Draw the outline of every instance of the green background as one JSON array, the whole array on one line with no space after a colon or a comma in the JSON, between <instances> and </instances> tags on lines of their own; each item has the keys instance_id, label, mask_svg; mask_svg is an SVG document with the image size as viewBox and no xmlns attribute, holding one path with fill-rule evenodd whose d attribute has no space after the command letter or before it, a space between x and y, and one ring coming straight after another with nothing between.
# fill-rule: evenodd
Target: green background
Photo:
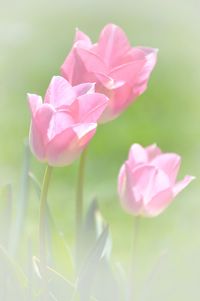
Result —
<instances>
[{"instance_id":1,"label":"green background","mask_svg":"<svg viewBox=\"0 0 200 301\"><path fill-rule=\"evenodd\" d=\"M200 296L198 280L200 276L200 203L199 196L200 156L200 124L199 120L200 100L200 17L200 2L193 0L174 0L164 1L158 0L122 1L66 1L24 0L1 2L0 17L0 163L0 184L11 183L14 188L14 196L19 194L18 186L23 155L23 141L28 135L30 118L26 97L27 92L43 95L52 76L59 74L59 69L71 47L76 26L87 33L95 42L102 27L108 23L115 23L123 28L132 44L159 48L158 62L150 80L148 90L117 119L100 127L90 146L86 175L85 200L87 206L93 197L97 197L104 217L109 223L113 239L113 259L128 265L129 248L131 244L133 227L133 218L122 211L117 195L117 177L120 166L126 158L130 145L136 142L146 145L156 142L165 151L178 153L183 157L180 177L189 174L195 175L197 179L176 200L163 214L154 219L141 220L137 251L137 288L139 293L146 275L155 267L152 280L148 281L147 299L176 301L183 300L198 300ZM74 220L74 197L78 162L75 162L71 167L55 169L50 190L49 204L59 229L64 232L70 246L73 242ZM36 233L38 225L38 204L32 192L27 219L26 231L30 236ZM32 158L31 169L41 182L44 166ZM15 204L17 208L17 196Z\"/></svg>"}]
</instances>

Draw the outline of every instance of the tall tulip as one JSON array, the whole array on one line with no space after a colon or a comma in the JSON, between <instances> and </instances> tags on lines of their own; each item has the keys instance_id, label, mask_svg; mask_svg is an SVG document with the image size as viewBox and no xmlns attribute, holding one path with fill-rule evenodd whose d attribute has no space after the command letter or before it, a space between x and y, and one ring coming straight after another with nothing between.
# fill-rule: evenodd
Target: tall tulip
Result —
<instances>
[{"instance_id":1,"label":"tall tulip","mask_svg":"<svg viewBox=\"0 0 200 301\"><path fill-rule=\"evenodd\" d=\"M98 93L94 93L94 84L87 83L73 87L63 78L59 76L54 76L51 81L47 91L43 103L41 96L34 94L28 94L28 98L32 115L32 120L30 130L30 146L33 153L39 160L47 163L52 166L61 166L70 164L76 159L85 148L95 133L97 125L97 122L107 105L108 100L105 95Z\"/></svg>"},{"instance_id":2,"label":"tall tulip","mask_svg":"<svg viewBox=\"0 0 200 301\"><path fill-rule=\"evenodd\" d=\"M85 82L96 82L96 91L103 93L108 96L109 100L107 107L100 119L100 122L107 122L117 117L134 101L146 90L150 75L155 65L157 57L157 49L141 47L131 47L131 46L125 34L120 27L113 24L108 24L101 32L98 43L93 44L88 36L81 31L77 30L73 47L61 67L61 73L73 86Z\"/></svg>"}]
</instances>

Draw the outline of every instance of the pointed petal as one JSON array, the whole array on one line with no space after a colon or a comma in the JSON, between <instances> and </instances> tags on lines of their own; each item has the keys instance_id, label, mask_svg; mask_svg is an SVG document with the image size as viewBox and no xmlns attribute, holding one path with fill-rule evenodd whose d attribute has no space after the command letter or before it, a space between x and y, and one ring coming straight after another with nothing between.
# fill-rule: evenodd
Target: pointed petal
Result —
<instances>
[{"instance_id":1,"label":"pointed petal","mask_svg":"<svg viewBox=\"0 0 200 301\"><path fill-rule=\"evenodd\" d=\"M156 144L151 144L153 145L150 145L147 147L145 149L148 156L148 161L152 160L157 156L161 154L161 151L159 147L158 148Z\"/></svg>"},{"instance_id":2,"label":"pointed petal","mask_svg":"<svg viewBox=\"0 0 200 301\"><path fill-rule=\"evenodd\" d=\"M128 160L132 169L137 165L141 163L146 163L148 162L148 158L146 150L139 144L133 144L130 149L129 153Z\"/></svg>"},{"instance_id":3,"label":"pointed petal","mask_svg":"<svg viewBox=\"0 0 200 301\"><path fill-rule=\"evenodd\" d=\"M127 38L125 34L120 27L117 26L113 24L107 24L109 25L105 26L100 35L100 36L97 48L98 53L104 60L108 66L113 66L118 64L118 60L130 49L130 45Z\"/></svg>"},{"instance_id":4,"label":"pointed petal","mask_svg":"<svg viewBox=\"0 0 200 301\"><path fill-rule=\"evenodd\" d=\"M137 96L141 95L146 89L148 84L149 78L153 69L155 66L157 59L157 54L158 50L157 49L147 48L139 48L142 49L144 51L145 55L145 62L138 77L136 85L135 85L133 90L133 94Z\"/></svg>"},{"instance_id":5,"label":"pointed petal","mask_svg":"<svg viewBox=\"0 0 200 301\"><path fill-rule=\"evenodd\" d=\"M73 116L77 123L96 123L102 114L106 107L108 103L108 99L105 95L98 93L95 93L91 94L86 94L79 97L77 99L73 104L71 107L72 116Z\"/></svg>"},{"instance_id":6,"label":"pointed petal","mask_svg":"<svg viewBox=\"0 0 200 301\"><path fill-rule=\"evenodd\" d=\"M174 197L178 195L181 191L187 187L190 183L192 181L196 178L192 176L185 176L185 178L181 181L177 182L173 188L173 195Z\"/></svg>"},{"instance_id":7,"label":"pointed petal","mask_svg":"<svg viewBox=\"0 0 200 301\"><path fill-rule=\"evenodd\" d=\"M33 117L35 115L37 110L42 104L42 97L38 95L34 94L27 94L29 105L30 110L32 114Z\"/></svg>"},{"instance_id":8,"label":"pointed petal","mask_svg":"<svg viewBox=\"0 0 200 301\"><path fill-rule=\"evenodd\" d=\"M60 76L54 76L51 81L47 90L45 97L45 103L47 103L52 104L55 108L59 108L61 106L66 105L66 106L71 104L74 100L76 96L74 91L72 87L69 82L62 77Z\"/></svg>"},{"instance_id":9,"label":"pointed petal","mask_svg":"<svg viewBox=\"0 0 200 301\"><path fill-rule=\"evenodd\" d=\"M174 185L178 172L180 168L181 161L181 157L178 155L174 153L164 153L166 154L161 154L155 157L151 162L151 164L163 170L168 176L171 182L171 185Z\"/></svg>"},{"instance_id":10,"label":"pointed petal","mask_svg":"<svg viewBox=\"0 0 200 301\"><path fill-rule=\"evenodd\" d=\"M91 45L91 41L89 37L83 32L81 31L77 28L76 27L75 39L74 37L74 42L80 41L84 41L85 42L89 45Z\"/></svg>"}]
</instances>

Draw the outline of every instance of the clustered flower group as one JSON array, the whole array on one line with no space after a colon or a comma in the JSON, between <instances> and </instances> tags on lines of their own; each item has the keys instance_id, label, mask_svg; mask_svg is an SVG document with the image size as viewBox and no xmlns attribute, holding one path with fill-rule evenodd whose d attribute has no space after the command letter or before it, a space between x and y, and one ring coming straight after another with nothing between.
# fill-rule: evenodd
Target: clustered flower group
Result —
<instances>
[{"instance_id":1,"label":"clustered flower group","mask_svg":"<svg viewBox=\"0 0 200 301\"><path fill-rule=\"evenodd\" d=\"M40 161L45 162L52 166L62 166L70 164L78 157L88 144L94 135L98 124L110 121L117 117L146 90L149 78L157 59L157 49L141 47L131 47L125 34L117 25L109 24L102 30L98 42L93 44L88 36L77 29L74 43L70 52L61 67L61 76L53 76L43 101L40 95L28 94L32 120L30 130L30 144L32 152ZM183 181L175 183L180 164L180 157L174 153L162 154L159 148L154 145L144 148L138 144L133 144L130 150L128 159L122 167L119 174L118 189L122 205L129 213L136 215L155 216L162 212L179 192L189 184L193 177L187 175Z\"/></svg>"}]
</instances>

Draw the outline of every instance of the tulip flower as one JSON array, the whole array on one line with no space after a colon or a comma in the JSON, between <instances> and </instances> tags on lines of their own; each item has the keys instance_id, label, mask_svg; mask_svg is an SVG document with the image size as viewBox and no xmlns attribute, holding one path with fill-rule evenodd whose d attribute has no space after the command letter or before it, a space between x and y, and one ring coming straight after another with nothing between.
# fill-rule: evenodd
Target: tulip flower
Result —
<instances>
[{"instance_id":1,"label":"tulip flower","mask_svg":"<svg viewBox=\"0 0 200 301\"><path fill-rule=\"evenodd\" d=\"M145 148L138 144L133 144L130 149L128 159L121 168L118 180L118 190L122 206L128 213L135 215L141 215L151 217L159 215L172 201L195 177L187 176L182 180L177 182L176 180L179 169L180 168L181 160L180 156L174 153L162 153L160 149L155 145L151 145Z\"/></svg>"},{"instance_id":2,"label":"tulip flower","mask_svg":"<svg viewBox=\"0 0 200 301\"><path fill-rule=\"evenodd\" d=\"M107 122L117 117L140 95L146 90L148 81L151 73L155 65L157 56L157 49L141 47L133 47L132 48L123 30L114 24L109 24L103 28L97 43L93 44L88 36L81 31L77 30L74 44L71 51L61 67L61 73L73 86L85 82L96 82L96 91L103 93L109 98L108 106L100 118L100 122Z\"/></svg>"},{"instance_id":3,"label":"tulip flower","mask_svg":"<svg viewBox=\"0 0 200 301\"><path fill-rule=\"evenodd\" d=\"M94 93L94 84L88 83L72 87L65 79L59 76L55 76L51 81L45 96L43 104L41 96L33 94L28 94L28 97L30 108L32 115L32 120L30 130L30 146L33 153L39 160L47 163L52 166L61 166L70 164L77 158L87 145L95 133L97 125L97 122L107 105L108 100L105 95L98 93Z\"/></svg>"}]
</instances>

